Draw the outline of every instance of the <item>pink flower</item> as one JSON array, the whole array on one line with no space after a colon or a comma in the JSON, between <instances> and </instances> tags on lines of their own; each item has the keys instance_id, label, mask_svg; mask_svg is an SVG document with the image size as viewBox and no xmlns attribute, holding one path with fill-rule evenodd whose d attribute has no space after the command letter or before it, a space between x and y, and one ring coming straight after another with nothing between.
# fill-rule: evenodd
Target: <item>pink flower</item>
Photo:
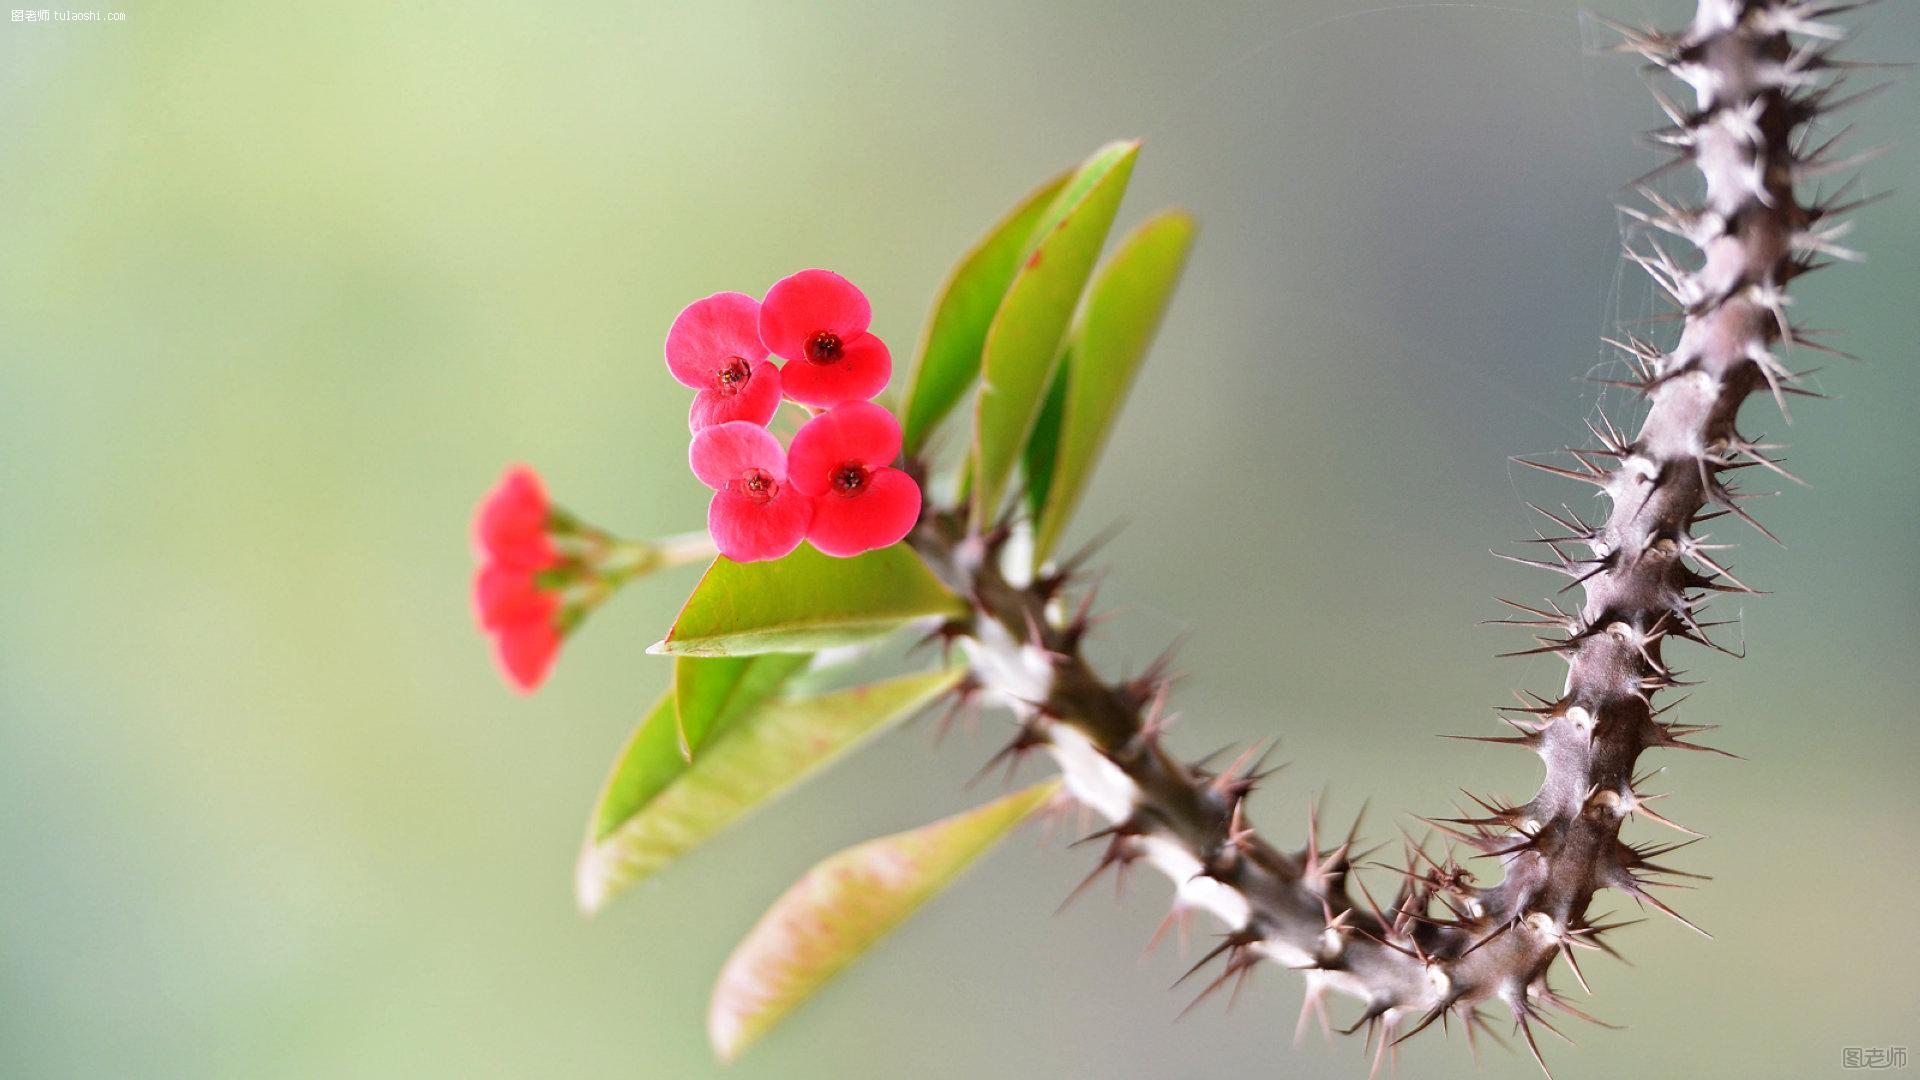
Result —
<instances>
[{"instance_id":1,"label":"pink flower","mask_svg":"<svg viewBox=\"0 0 1920 1080\"><path fill-rule=\"evenodd\" d=\"M474 580L474 597L477 620L484 631L493 632L524 622L550 620L558 605L555 595L538 589L537 578L541 568L512 566L488 561L477 570Z\"/></svg>"},{"instance_id":2,"label":"pink flower","mask_svg":"<svg viewBox=\"0 0 1920 1080\"><path fill-rule=\"evenodd\" d=\"M558 597L537 587L537 571L494 565L482 566L475 579L475 598L481 627L493 638L497 662L513 687L529 694L541 684L554 663L561 641L554 617L559 607Z\"/></svg>"},{"instance_id":3,"label":"pink flower","mask_svg":"<svg viewBox=\"0 0 1920 1080\"><path fill-rule=\"evenodd\" d=\"M782 382L780 370L767 360L768 350L759 337L760 305L752 297L736 292L721 292L692 303L682 311L671 326L665 344L666 362L674 379L697 390L688 422L695 433L711 425L740 420L765 426L777 412L781 398Z\"/></svg>"},{"instance_id":4,"label":"pink flower","mask_svg":"<svg viewBox=\"0 0 1920 1080\"><path fill-rule=\"evenodd\" d=\"M551 669L561 644L560 633L550 620L519 623L505 628L495 635L496 657L512 685L521 692L530 694L542 683Z\"/></svg>"},{"instance_id":5,"label":"pink flower","mask_svg":"<svg viewBox=\"0 0 1920 1080\"><path fill-rule=\"evenodd\" d=\"M909 534L918 519L922 499L918 484L905 473L889 466L901 449L901 429L895 417L884 408L865 402L851 402L832 409L807 422L794 436L787 464L790 485L813 497L814 513L806 538L824 554L847 557L894 544Z\"/></svg>"},{"instance_id":6,"label":"pink flower","mask_svg":"<svg viewBox=\"0 0 1920 1080\"><path fill-rule=\"evenodd\" d=\"M867 332L872 310L863 292L839 275L825 270L809 268L781 280L770 288L758 314L758 336L773 353L788 361L781 370L781 385L787 397L806 406L821 408L870 399L886 387L891 375L890 353L880 338Z\"/></svg>"},{"instance_id":7,"label":"pink flower","mask_svg":"<svg viewBox=\"0 0 1920 1080\"><path fill-rule=\"evenodd\" d=\"M475 553L480 563L473 582L473 600L477 622L494 640L496 657L510 684L528 694L543 682L556 657L562 639L556 624L559 597L540 587L540 575L561 561L547 532L549 504L539 477L527 466L511 466L479 505L474 524Z\"/></svg>"},{"instance_id":8,"label":"pink flower","mask_svg":"<svg viewBox=\"0 0 1920 1080\"><path fill-rule=\"evenodd\" d=\"M514 465L509 467L495 487L483 498L476 515L473 532L476 549L483 560L518 566L543 566L555 561L555 553L546 531L549 503L539 476L528 466Z\"/></svg>"},{"instance_id":9,"label":"pink flower","mask_svg":"<svg viewBox=\"0 0 1920 1080\"><path fill-rule=\"evenodd\" d=\"M805 536L814 513L812 501L788 483L787 457L776 438L762 427L741 420L706 427L695 434L688 455L695 476L715 491L708 512L709 531L720 553L739 563L781 558L795 549Z\"/></svg>"}]
</instances>

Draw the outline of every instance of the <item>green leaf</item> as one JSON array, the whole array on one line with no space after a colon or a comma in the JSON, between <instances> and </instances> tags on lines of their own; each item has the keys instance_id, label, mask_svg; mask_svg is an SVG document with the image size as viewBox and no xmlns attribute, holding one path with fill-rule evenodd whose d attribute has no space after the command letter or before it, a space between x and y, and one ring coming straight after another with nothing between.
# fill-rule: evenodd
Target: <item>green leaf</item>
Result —
<instances>
[{"instance_id":1,"label":"green leaf","mask_svg":"<svg viewBox=\"0 0 1920 1080\"><path fill-rule=\"evenodd\" d=\"M684 656L674 657L673 684L679 750L688 761L705 740L771 696L811 660L811 653L768 653L755 656L700 658Z\"/></svg>"},{"instance_id":2,"label":"green leaf","mask_svg":"<svg viewBox=\"0 0 1920 1080\"><path fill-rule=\"evenodd\" d=\"M1095 154L1065 187L1038 226L1034 240L989 327L983 351L981 391L976 402L972 457L972 513L976 524L993 518L1013 469L1021 459L1052 378L1072 315L1113 221L1140 146L1136 141L1111 144Z\"/></svg>"},{"instance_id":3,"label":"green leaf","mask_svg":"<svg viewBox=\"0 0 1920 1080\"><path fill-rule=\"evenodd\" d=\"M737 656L770 652L812 651L878 638L922 617L953 617L963 613L966 605L940 582L911 548L902 544L845 559L829 557L805 544L780 560L742 564L720 557L713 563L679 613L666 638L648 649L651 653L693 656Z\"/></svg>"},{"instance_id":4,"label":"green leaf","mask_svg":"<svg viewBox=\"0 0 1920 1080\"><path fill-rule=\"evenodd\" d=\"M903 413L904 453L913 455L974 382L981 370L981 353L989 327L1039 222L1071 175L1063 173L1037 188L970 250L949 274L923 336L909 382L908 398Z\"/></svg>"},{"instance_id":5,"label":"green leaf","mask_svg":"<svg viewBox=\"0 0 1920 1080\"><path fill-rule=\"evenodd\" d=\"M719 976L709 1007L707 1034L720 1059L730 1061L901 922L942 890L1056 793L1059 781L1049 781L920 828L868 841L820 861L780 897L734 950Z\"/></svg>"},{"instance_id":6,"label":"green leaf","mask_svg":"<svg viewBox=\"0 0 1920 1080\"><path fill-rule=\"evenodd\" d=\"M690 765L680 756L675 735L671 694L664 696L631 737L603 788L591 818L593 826L576 866L576 897L581 910L590 914L600 909L617 891L653 873L884 728L920 710L959 683L965 669L904 676L867 686L802 698L767 700L732 724L712 734Z\"/></svg>"},{"instance_id":7,"label":"green leaf","mask_svg":"<svg viewBox=\"0 0 1920 1080\"><path fill-rule=\"evenodd\" d=\"M1097 276L1069 345L1063 371L1064 400L1055 441L1043 450L1028 452L1029 469L1051 467L1045 479L1028 474L1037 507L1034 558L1036 568L1051 553L1084 492L1112 426L1175 288L1196 231L1192 217L1184 212L1168 210L1129 233Z\"/></svg>"},{"instance_id":8,"label":"green leaf","mask_svg":"<svg viewBox=\"0 0 1920 1080\"><path fill-rule=\"evenodd\" d=\"M598 842L635 815L675 778L685 771L687 763L678 752L673 695L670 690L658 699L623 747L614 768L603 785L593 811L589 842Z\"/></svg>"},{"instance_id":9,"label":"green leaf","mask_svg":"<svg viewBox=\"0 0 1920 1080\"><path fill-rule=\"evenodd\" d=\"M1072 370L1072 357L1070 351L1060 363L1024 452L1022 467L1026 482L1024 494L1030 516L1036 520L1046 504L1053 475L1067 396L1067 386Z\"/></svg>"},{"instance_id":10,"label":"green leaf","mask_svg":"<svg viewBox=\"0 0 1920 1080\"><path fill-rule=\"evenodd\" d=\"M1106 181L1109 172L1123 161L1129 170L1140 146L1140 139L1113 141L1099 148L1076 168L1066 186L1058 193L1022 251L1022 257L1028 256L1069 216L1081 206L1092 191Z\"/></svg>"}]
</instances>

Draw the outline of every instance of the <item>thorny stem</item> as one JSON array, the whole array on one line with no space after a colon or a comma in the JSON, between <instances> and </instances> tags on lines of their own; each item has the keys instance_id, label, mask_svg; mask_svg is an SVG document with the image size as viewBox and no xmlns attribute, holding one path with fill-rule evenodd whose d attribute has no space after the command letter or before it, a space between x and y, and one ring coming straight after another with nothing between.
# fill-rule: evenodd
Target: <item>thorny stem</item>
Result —
<instances>
[{"instance_id":1,"label":"thorny stem","mask_svg":"<svg viewBox=\"0 0 1920 1080\"><path fill-rule=\"evenodd\" d=\"M1624 30L1628 47L1692 88L1698 105L1690 111L1661 98L1674 126L1653 134L1700 174L1705 194L1698 208L1678 208L1650 189L1638 219L1697 248L1694 259L1675 260L1656 238L1629 254L1671 295L1685 322L1670 350L1632 337L1623 345L1647 414L1631 438L1605 420L1593 427L1599 446L1571 451L1573 468L1527 463L1593 486L1608 504L1600 524L1550 513L1556 533L1537 537L1553 558L1524 561L1571 578L1585 593L1578 611L1514 605L1533 617L1517 621L1554 632L1537 640L1570 665L1563 694L1515 711L1512 736L1482 740L1525 747L1543 758L1546 779L1532 800L1516 807L1481 798L1479 815L1431 821L1457 842L1504 863L1503 880L1478 888L1452 857L1409 847L1398 896L1381 906L1352 875L1354 837L1328 844L1310 819L1307 847L1286 853L1261 840L1246 821L1243 802L1259 775L1246 756L1219 770L1180 762L1161 746L1164 664L1127 683L1109 683L1089 666L1078 647L1088 619L1056 612L1074 567L1028 584L1010 581L998 568L1006 531L968 536L960 513L930 513L912 543L974 606L972 618L945 629L969 655L970 688L1012 708L1023 724L1007 755L1045 747L1061 766L1069 793L1108 820L1101 869L1147 859L1175 882L1175 914L1201 907L1226 924L1225 970L1201 996L1267 958L1306 972L1309 1011L1329 988L1360 998L1369 1039L1381 1028L1376 1064L1392 1045L1453 1013L1473 1032L1486 1024L1480 1005L1504 1003L1534 1056L1548 1006L1591 1021L1547 985L1549 967L1563 956L1581 983L1575 949L1612 950L1587 912L1596 892L1609 887L1679 919L1650 889L1675 872L1654 861L1677 845L1632 847L1619 839L1622 822L1636 811L1666 825L1637 784L1636 761L1647 748L1708 749L1686 741L1701 729L1663 720L1654 695L1678 683L1661 650L1669 636L1713 646L1699 617L1711 592L1751 590L1728 573L1700 523L1730 514L1756 526L1729 474L1753 465L1784 472L1736 427L1737 411L1752 392L1807 393L1773 350L1780 343L1818 348L1785 318L1787 282L1848 252L1834 244L1847 190L1802 205L1795 185L1854 164L1803 144L1808 123L1856 99L1836 100L1830 51L1845 34L1818 19L1838 9L1792 0L1700 0L1693 24L1680 34Z\"/></svg>"}]
</instances>

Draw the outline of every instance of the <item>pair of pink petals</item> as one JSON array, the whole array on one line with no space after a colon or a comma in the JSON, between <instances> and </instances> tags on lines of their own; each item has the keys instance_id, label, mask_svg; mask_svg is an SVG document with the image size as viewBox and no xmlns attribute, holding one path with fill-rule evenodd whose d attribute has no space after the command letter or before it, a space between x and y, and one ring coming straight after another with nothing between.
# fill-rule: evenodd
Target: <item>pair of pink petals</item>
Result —
<instances>
[{"instance_id":1,"label":"pair of pink petals","mask_svg":"<svg viewBox=\"0 0 1920 1080\"><path fill-rule=\"evenodd\" d=\"M519 464L509 468L498 484L482 499L474 525L474 543L480 566L473 581L473 599L477 621L494 640L496 658L511 684L524 693L536 689L551 670L562 640L554 619L559 607L558 597L538 586L538 575L560 561L547 532L549 503L539 476L530 468Z\"/></svg>"},{"instance_id":2,"label":"pair of pink petals","mask_svg":"<svg viewBox=\"0 0 1920 1080\"><path fill-rule=\"evenodd\" d=\"M777 411L783 395L803 405L820 409L872 398L884 389L891 376L891 356L882 339L868 332L872 308L863 293L839 274L812 268L784 278L769 289L764 303L738 292L722 292L690 304L675 320L665 341L666 362L675 379L697 391L688 422L694 432L717 424L740 421L765 427ZM768 357L784 359L785 367L776 367Z\"/></svg>"},{"instance_id":3,"label":"pair of pink petals","mask_svg":"<svg viewBox=\"0 0 1920 1080\"><path fill-rule=\"evenodd\" d=\"M789 452L764 428L746 421L728 421L698 431L688 455L695 476L715 491L708 514L709 531L721 553L736 562L783 558L806 539L826 555L848 557L897 543L913 529L921 508L921 492L913 478L890 466L902 447L899 422L886 410L863 400L837 406L813 418L796 433Z\"/></svg>"}]
</instances>

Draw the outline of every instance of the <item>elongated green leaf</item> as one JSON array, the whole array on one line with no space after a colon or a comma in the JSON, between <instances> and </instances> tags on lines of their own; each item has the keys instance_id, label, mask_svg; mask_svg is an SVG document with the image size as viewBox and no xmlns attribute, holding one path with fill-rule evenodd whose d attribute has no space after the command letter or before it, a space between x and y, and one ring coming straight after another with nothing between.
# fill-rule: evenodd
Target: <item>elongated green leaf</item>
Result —
<instances>
[{"instance_id":1,"label":"elongated green leaf","mask_svg":"<svg viewBox=\"0 0 1920 1080\"><path fill-rule=\"evenodd\" d=\"M1050 554L1082 496L1107 437L1174 290L1195 234L1194 220L1184 212L1168 210L1128 234L1095 280L1069 345L1062 375L1064 399L1052 445L1029 449L1029 469L1050 467L1049 477L1029 477L1037 508L1034 556L1036 567ZM1048 431L1037 429L1035 442Z\"/></svg>"},{"instance_id":2,"label":"elongated green leaf","mask_svg":"<svg viewBox=\"0 0 1920 1080\"><path fill-rule=\"evenodd\" d=\"M829 557L805 544L780 560L742 564L721 557L714 562L683 607L665 639L651 647L648 652L692 656L737 656L771 652L813 651L882 637L914 620L930 616L949 617L963 613L965 604L939 581L910 547L900 544L847 559Z\"/></svg>"},{"instance_id":3,"label":"elongated green leaf","mask_svg":"<svg viewBox=\"0 0 1920 1080\"><path fill-rule=\"evenodd\" d=\"M916 712L956 686L964 669L903 676L875 684L805 698L769 699L730 725L714 733L689 765L679 754L674 731L671 695L665 696L629 740L604 787L592 817L593 825L576 867L576 897L582 911L593 914L617 891L656 871L884 728Z\"/></svg>"},{"instance_id":4,"label":"elongated green leaf","mask_svg":"<svg viewBox=\"0 0 1920 1080\"><path fill-rule=\"evenodd\" d=\"M1023 249L1022 257L1028 256L1084 202L1089 194L1106 181L1109 171L1124 161L1129 167L1139 148L1140 139L1113 141L1099 148L1075 169L1065 187L1058 193Z\"/></svg>"},{"instance_id":5,"label":"elongated green leaf","mask_svg":"<svg viewBox=\"0 0 1920 1080\"><path fill-rule=\"evenodd\" d=\"M720 975L710 1003L708 1029L711 1044L721 1059L730 1061L840 971L948 885L1054 794L1059 782L1048 781L972 810L912 830L868 841L820 861L778 899L731 954Z\"/></svg>"},{"instance_id":6,"label":"elongated green leaf","mask_svg":"<svg viewBox=\"0 0 1920 1080\"><path fill-rule=\"evenodd\" d=\"M976 522L988 521L996 511L1014 467L1021 459L1052 378L1071 317L1107 235L1132 172L1139 145L1136 141L1111 144L1095 154L1059 194L1038 226L1035 237L990 325L983 350L982 385L976 404L972 457L972 512Z\"/></svg>"},{"instance_id":7,"label":"elongated green leaf","mask_svg":"<svg viewBox=\"0 0 1920 1080\"><path fill-rule=\"evenodd\" d=\"M1055 462L1067 394L1067 385L1072 369L1072 357L1070 351L1059 365L1024 452L1022 467L1026 481L1024 495L1030 516L1037 520L1048 499L1049 488L1054 475Z\"/></svg>"},{"instance_id":8,"label":"elongated green leaf","mask_svg":"<svg viewBox=\"0 0 1920 1080\"><path fill-rule=\"evenodd\" d=\"M1072 174L1063 173L1034 190L965 255L946 281L921 342L909 382L908 398L903 413L904 452L912 456L977 378L981 369L981 354L989 326L1042 217Z\"/></svg>"},{"instance_id":9,"label":"elongated green leaf","mask_svg":"<svg viewBox=\"0 0 1920 1080\"><path fill-rule=\"evenodd\" d=\"M589 830L589 843L603 839L621 824L634 816L664 788L685 771L687 763L678 752L674 718L673 694L670 689L655 702L625 744L596 801Z\"/></svg>"},{"instance_id":10,"label":"elongated green leaf","mask_svg":"<svg viewBox=\"0 0 1920 1080\"><path fill-rule=\"evenodd\" d=\"M684 656L674 657L673 683L679 750L688 761L705 740L781 689L788 679L809 663L811 653L768 653L755 656L700 658Z\"/></svg>"}]
</instances>

